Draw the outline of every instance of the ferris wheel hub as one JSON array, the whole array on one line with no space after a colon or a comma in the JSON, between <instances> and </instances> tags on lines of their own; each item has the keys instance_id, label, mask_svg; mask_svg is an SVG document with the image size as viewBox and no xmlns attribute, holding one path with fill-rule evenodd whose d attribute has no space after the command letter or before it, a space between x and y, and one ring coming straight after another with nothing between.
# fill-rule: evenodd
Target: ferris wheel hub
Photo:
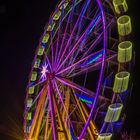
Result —
<instances>
[{"instance_id":1,"label":"ferris wheel hub","mask_svg":"<svg viewBox=\"0 0 140 140\"><path fill-rule=\"evenodd\" d=\"M55 77L55 72L50 72L52 73L47 73L48 76L50 80L53 80Z\"/></svg>"}]
</instances>

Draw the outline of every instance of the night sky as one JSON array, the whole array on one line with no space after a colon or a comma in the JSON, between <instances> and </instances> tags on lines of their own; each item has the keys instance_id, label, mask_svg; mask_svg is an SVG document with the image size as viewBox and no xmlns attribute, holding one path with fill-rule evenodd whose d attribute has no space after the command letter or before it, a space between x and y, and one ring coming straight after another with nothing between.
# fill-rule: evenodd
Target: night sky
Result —
<instances>
[{"instance_id":1,"label":"night sky","mask_svg":"<svg viewBox=\"0 0 140 140\"><path fill-rule=\"evenodd\" d=\"M18 140L18 139L8 136L9 135L19 136L20 134L22 137L22 123L24 107L24 102L29 72L30 74L31 66L34 57L36 48L38 44L45 25L48 22L50 14L53 12L58 1L59 0L37 0L39 1L31 0L20 0L18 1L14 0L8 1L4 0L3 2L0 2L0 140ZM140 18L139 14L140 12L138 0L127 0L129 7L129 15L131 16L133 25L133 38L134 46L136 53L136 63L133 75L134 84L133 93L130 100L128 102L128 108L125 128L128 130L133 130L140 137L140 104L139 106L140 100L140 92L139 88L140 78L139 74L140 70L139 66L138 66L140 58L140 45L139 41L140 27Z\"/></svg>"}]
</instances>

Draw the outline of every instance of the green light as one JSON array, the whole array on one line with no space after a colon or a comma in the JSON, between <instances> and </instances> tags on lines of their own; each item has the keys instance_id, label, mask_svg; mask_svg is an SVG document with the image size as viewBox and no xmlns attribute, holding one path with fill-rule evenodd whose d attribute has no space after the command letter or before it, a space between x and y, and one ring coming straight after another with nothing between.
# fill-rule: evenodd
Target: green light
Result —
<instances>
[{"instance_id":1,"label":"green light","mask_svg":"<svg viewBox=\"0 0 140 140\"><path fill-rule=\"evenodd\" d=\"M84 99L80 98L80 100L86 103L91 104L92 104L92 101L91 101Z\"/></svg>"}]
</instances>

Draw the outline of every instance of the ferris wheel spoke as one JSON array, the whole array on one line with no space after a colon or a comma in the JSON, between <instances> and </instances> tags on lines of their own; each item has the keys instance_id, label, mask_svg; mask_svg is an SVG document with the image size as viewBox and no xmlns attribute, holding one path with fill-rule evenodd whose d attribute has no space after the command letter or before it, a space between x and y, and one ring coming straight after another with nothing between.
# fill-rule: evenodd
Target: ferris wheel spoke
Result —
<instances>
[{"instance_id":1,"label":"ferris wheel spoke","mask_svg":"<svg viewBox=\"0 0 140 140\"><path fill-rule=\"evenodd\" d=\"M63 107L67 115L68 115L68 112L66 108L64 103L63 98L57 84L55 80L54 83L54 84L56 88L56 90L58 94Z\"/></svg>"},{"instance_id":2,"label":"ferris wheel spoke","mask_svg":"<svg viewBox=\"0 0 140 140\"><path fill-rule=\"evenodd\" d=\"M92 40L93 43L92 43L92 45L89 46L89 45L86 45L86 40L85 40L81 42L81 44L79 49L78 48L76 54L74 56L73 60L71 61L71 64L74 63L78 55L83 49L87 49L87 48L89 49L90 48L90 50L93 50L96 46L100 42L102 35L97 37L97 39L94 40ZM88 53L86 53L87 52L87 50L85 51L85 53L84 52L82 56ZM91 44L91 42L88 42L88 44ZM93 34L94 34L94 31ZM98 21L99 22L99 21ZM88 46L88 47L87 47Z\"/></svg>"},{"instance_id":3,"label":"ferris wheel spoke","mask_svg":"<svg viewBox=\"0 0 140 140\"><path fill-rule=\"evenodd\" d=\"M92 9L88 8L87 11L87 15L82 14L84 15L82 15L82 19L81 19L78 27L78 31L76 35L76 39L74 39L74 43L72 44L75 44L79 37L80 33L83 28L81 28L82 24L81 25L82 20L88 20L92 21L94 19L96 19L94 18L98 15L96 14L100 11L97 10L93 18L89 18L88 15L90 14L90 10ZM73 52L73 57L71 57L71 62L70 60L69 65L74 63L76 58L77 58L77 57L79 53L79 51L80 53L83 48L84 45L85 46L86 42L86 40L84 40L81 44L79 49L77 49L77 52L76 50L74 54ZM75 15L79 17L79 13L74 13ZM84 47L85 48L87 47Z\"/></svg>"},{"instance_id":4,"label":"ferris wheel spoke","mask_svg":"<svg viewBox=\"0 0 140 140\"><path fill-rule=\"evenodd\" d=\"M52 37L53 39L53 32L51 32L51 46L50 44L51 52L51 62L49 63L53 64L51 66L52 72L53 70L55 65L54 60L54 47L55 41L54 43Z\"/></svg>"},{"instance_id":5,"label":"ferris wheel spoke","mask_svg":"<svg viewBox=\"0 0 140 140\"><path fill-rule=\"evenodd\" d=\"M71 11L69 15L67 23L65 28L64 35L62 39L61 46L60 44L60 49L58 55L57 62L57 64L60 59L62 50L63 50L64 43L66 36L67 30L72 18L75 7L76 3L76 0L74 0Z\"/></svg>"},{"instance_id":6,"label":"ferris wheel spoke","mask_svg":"<svg viewBox=\"0 0 140 140\"><path fill-rule=\"evenodd\" d=\"M93 50L98 44L101 40L103 35L103 33L99 35L94 41L91 46L89 46L88 50L82 55L82 59L83 58L90 54L91 50L92 52Z\"/></svg>"},{"instance_id":7,"label":"ferris wheel spoke","mask_svg":"<svg viewBox=\"0 0 140 140\"><path fill-rule=\"evenodd\" d=\"M81 75L87 72L88 70L88 72L92 72L96 70L100 69L101 63L102 65L102 60L100 60L91 65L89 64L87 64L80 69L73 73L74 74L69 74L69 77L73 77ZM109 62L113 59L117 57L117 54L115 54L107 56L106 61Z\"/></svg>"},{"instance_id":8,"label":"ferris wheel spoke","mask_svg":"<svg viewBox=\"0 0 140 140\"><path fill-rule=\"evenodd\" d=\"M47 79L43 80L41 80L38 82L32 85L33 84L29 85L29 88L36 87L44 83Z\"/></svg>"},{"instance_id":9,"label":"ferris wheel spoke","mask_svg":"<svg viewBox=\"0 0 140 140\"><path fill-rule=\"evenodd\" d=\"M51 129L52 129L51 126L49 127L49 120L50 111L49 108L51 107L48 107L48 112L46 118L45 130L44 139L43 140L49 139L50 134L49 133L49 128L50 128Z\"/></svg>"},{"instance_id":10,"label":"ferris wheel spoke","mask_svg":"<svg viewBox=\"0 0 140 140\"><path fill-rule=\"evenodd\" d=\"M51 89L53 89L51 81L50 80L48 88L48 92L50 103L49 101L50 105L50 109L51 119L52 125L53 135L53 139L56 140L58 139L57 128L56 129L55 115L55 111L54 107L53 98L52 93L53 95L53 90Z\"/></svg>"},{"instance_id":11,"label":"ferris wheel spoke","mask_svg":"<svg viewBox=\"0 0 140 140\"><path fill-rule=\"evenodd\" d=\"M70 36L65 47L61 56L58 62L58 65L56 66L59 66L64 56L64 55L66 52L70 43L71 43L72 38L76 29L78 25L81 21L81 20L83 17L87 9L88 5L90 1L91 0L86 0L85 4L84 5L82 11L81 9L81 13L80 13L75 25L74 26L74 27ZM74 11L73 10L73 12L74 12ZM65 31L65 33L66 33L66 32Z\"/></svg>"},{"instance_id":12,"label":"ferris wheel spoke","mask_svg":"<svg viewBox=\"0 0 140 140\"><path fill-rule=\"evenodd\" d=\"M77 103L79 109L81 113L85 124L86 124L86 121L89 115L89 114L86 108L85 109L85 105L80 101L78 99L75 95L74 97ZM87 130L91 138L94 139L94 137L98 135L98 133L96 132L98 132L96 127L93 121L91 120L89 125L91 126L89 127L88 128Z\"/></svg>"},{"instance_id":13,"label":"ferris wheel spoke","mask_svg":"<svg viewBox=\"0 0 140 140\"><path fill-rule=\"evenodd\" d=\"M73 88L79 91L84 93L86 96L90 97L94 97L95 93L83 87L82 87L79 85L66 79L61 77L60 79L60 77L56 77L56 79L65 85L66 85L71 88Z\"/></svg>"},{"instance_id":14,"label":"ferris wheel spoke","mask_svg":"<svg viewBox=\"0 0 140 140\"><path fill-rule=\"evenodd\" d=\"M69 69L70 70L74 68L79 67L81 68L81 65L79 65L83 63L97 54L102 52L102 49L101 51L95 52L92 54L80 60L68 67L64 69L57 73L55 74L58 75L59 75L68 71L69 73ZM97 57L97 56L96 55L96 57Z\"/></svg>"},{"instance_id":15,"label":"ferris wheel spoke","mask_svg":"<svg viewBox=\"0 0 140 140\"><path fill-rule=\"evenodd\" d=\"M81 75L87 72L87 71L90 72L100 69L100 68L102 61L98 61L100 62L96 63L93 65L86 66L85 68L82 68L73 74L71 74L73 75L69 74L69 77L73 77Z\"/></svg>"},{"instance_id":16,"label":"ferris wheel spoke","mask_svg":"<svg viewBox=\"0 0 140 140\"><path fill-rule=\"evenodd\" d=\"M37 101L40 97L42 93L42 90L35 98L33 102L31 107L27 109L27 113L28 112L31 110L32 106L34 106Z\"/></svg>"},{"instance_id":17,"label":"ferris wheel spoke","mask_svg":"<svg viewBox=\"0 0 140 140\"><path fill-rule=\"evenodd\" d=\"M46 61L48 64L51 71L52 71L52 66L48 56L44 50L45 57L46 59Z\"/></svg>"},{"instance_id":18,"label":"ferris wheel spoke","mask_svg":"<svg viewBox=\"0 0 140 140\"><path fill-rule=\"evenodd\" d=\"M93 19L96 19L97 16L98 16L99 10L96 10L96 12L94 13L94 17L92 19L91 18L88 18L88 15L86 17L83 15L83 18L87 19L88 20L92 21ZM85 41L83 43L81 43L81 45L80 45L80 49L77 49L76 55L74 55L75 56L75 59L79 53L79 51L81 51L81 50L85 44ZM91 13L89 13L89 9L87 9L88 11L87 13L89 13L89 17ZM94 11L98 7L94 8ZM94 32L92 31L94 35ZM98 22L100 22L100 20ZM98 26L100 26L97 24ZM96 28L98 27L96 26ZM79 27L80 27L80 24ZM74 61L71 61L74 62ZM93 29L92 30L93 30Z\"/></svg>"},{"instance_id":19,"label":"ferris wheel spoke","mask_svg":"<svg viewBox=\"0 0 140 140\"><path fill-rule=\"evenodd\" d=\"M82 58L83 58L90 54L90 52L94 49L92 48L96 48L95 47L100 41L101 40L104 33L104 32L103 32L99 34L98 32L98 35L94 42L93 43L88 49L82 56ZM107 28L109 28L111 24L113 21L113 19L107 26ZM95 34L97 34L96 32Z\"/></svg>"},{"instance_id":20,"label":"ferris wheel spoke","mask_svg":"<svg viewBox=\"0 0 140 140\"><path fill-rule=\"evenodd\" d=\"M58 94L63 107L66 115L66 117L68 120L65 120L64 120L66 125L67 124L69 123L68 122L69 122L70 124L71 129L72 127L73 134L74 132L74 128L72 122L71 122L68 110L68 106L67 108L64 102L60 91L56 82L55 80L54 82L55 86ZM67 130L67 133L69 133L69 130ZM69 127L67 125L65 127ZM67 104L67 103L66 102L66 104ZM67 121L68 121L67 122L65 121Z\"/></svg>"},{"instance_id":21,"label":"ferris wheel spoke","mask_svg":"<svg viewBox=\"0 0 140 140\"><path fill-rule=\"evenodd\" d=\"M110 17L106 23L106 29L108 30L110 27L114 22L114 17L111 17L111 19ZM102 29L102 26L99 26L99 28L96 28L95 33L101 34L100 33Z\"/></svg>"},{"instance_id":22,"label":"ferris wheel spoke","mask_svg":"<svg viewBox=\"0 0 140 140\"><path fill-rule=\"evenodd\" d=\"M72 55L73 55L70 59L72 60L68 63L67 67L69 67L69 66L74 64L75 62L76 64L76 60L80 60L82 56L83 55L79 55L79 53L81 53L83 51L83 52L86 51L87 47L91 45L90 44L93 42L91 41L90 43L89 41L87 45L85 41L83 44L85 44L84 50L82 50L81 49L82 48L77 48L80 50L75 51L76 53L77 54L73 53ZM73 70L72 69L72 71L73 71Z\"/></svg>"},{"instance_id":23,"label":"ferris wheel spoke","mask_svg":"<svg viewBox=\"0 0 140 140\"><path fill-rule=\"evenodd\" d=\"M59 70L63 65L69 58L71 55L76 49L78 44L82 41L89 35L92 30L96 25L96 24L101 17L102 16L98 15L95 20L93 20L84 32L82 36L81 34L81 36L77 42L73 47L66 57L57 69L58 72Z\"/></svg>"},{"instance_id":24,"label":"ferris wheel spoke","mask_svg":"<svg viewBox=\"0 0 140 140\"><path fill-rule=\"evenodd\" d=\"M59 44L60 40L60 34L61 28L60 28L62 24L62 20L64 15L64 5L63 3L62 9L62 13L60 17L59 24L58 28L59 26L58 33L56 46L55 57L55 63L57 63L58 51ZM56 67L55 66L55 68L56 68Z\"/></svg>"},{"instance_id":25,"label":"ferris wheel spoke","mask_svg":"<svg viewBox=\"0 0 140 140\"><path fill-rule=\"evenodd\" d=\"M59 106L57 102L56 97L54 95L53 93L53 97L54 101L53 99L55 107L57 113L59 125L61 126L59 126L61 131L63 132L65 139L68 139L68 134L67 136L66 130L64 124L64 120L63 122L62 115L60 113L60 108L57 106Z\"/></svg>"},{"instance_id":26,"label":"ferris wheel spoke","mask_svg":"<svg viewBox=\"0 0 140 140\"><path fill-rule=\"evenodd\" d=\"M71 88L72 89L78 90L78 91L82 93L77 96L80 96L78 97L83 96L94 99L95 95L96 94L92 91L84 87L82 87L79 85L73 82L69 81L68 80L64 78L56 77L57 80L63 84ZM103 100L109 102L111 101L107 98L100 95L98 96L99 100Z\"/></svg>"}]
</instances>

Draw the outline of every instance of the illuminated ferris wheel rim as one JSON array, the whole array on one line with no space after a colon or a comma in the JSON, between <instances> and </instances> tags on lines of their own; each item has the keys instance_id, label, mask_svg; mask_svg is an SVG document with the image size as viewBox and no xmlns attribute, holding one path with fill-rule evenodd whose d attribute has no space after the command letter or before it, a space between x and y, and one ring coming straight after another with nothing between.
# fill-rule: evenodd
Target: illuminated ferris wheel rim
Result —
<instances>
[{"instance_id":1,"label":"illuminated ferris wheel rim","mask_svg":"<svg viewBox=\"0 0 140 140\"><path fill-rule=\"evenodd\" d=\"M103 28L103 47L101 65L100 75L99 77L97 89L95 93L94 100L92 104L91 110L87 119L86 123L83 128L81 133L78 139L81 139L84 135L85 134L87 129L89 125L93 115L93 111L99 95L99 91L102 83L101 81L103 80L104 68L106 56L106 50L107 50L106 46L107 42L106 29L106 25L104 13L104 10L99 0L96 0L97 3L101 13ZM51 63L46 63L42 66L41 73L41 78L42 78L44 83L47 83L44 81L49 81L45 79L47 78L50 81L56 79L60 82L60 81L64 84L65 82L67 86L71 84L70 82L62 79L61 74L66 71L64 71L60 69L60 71L56 69L56 73L53 69L52 71ZM63 1L58 7L56 11L52 16L53 17L50 21L54 21L52 19L54 19L55 15L59 10L61 7L61 11L64 7L64 5L65 1ZM127 75L128 78L127 77L127 81L128 79L130 75L125 72L117 75L115 76L117 77L116 79L120 77L121 78L125 75ZM130 58L125 58L125 60L121 56L117 58L119 59L117 60L121 61L129 61ZM41 40L40 46L42 45L42 40L46 34L46 33L48 29L47 27L42 39ZM119 44L120 46L120 53L122 53L121 50L124 49L123 46L123 44ZM113 91L119 92L122 90L120 89L114 89L116 88L115 85ZM127 42L129 50L130 50L131 42ZM48 59L47 62L49 62L49 56L48 58L47 53L45 53L46 59ZM124 33L124 32L127 33L127 29L126 31L123 32L123 31L119 33L120 35ZM75 87L78 85L73 85L72 87L77 89L78 91L79 89ZM37 61L38 53L35 58L34 64L35 63L36 59ZM62 65L63 67L64 62L60 65L61 67ZM27 94L27 101L28 99L28 92ZM123 107L121 106L119 106L119 109ZM125 0L123 4L127 4L125 2ZM36 97L38 97L42 94L40 94ZM106 121L110 120L106 118ZM59 29L60 27L57 28L59 32ZM32 70L33 72L34 67L34 65ZM69 70L71 67L72 66L69 66ZM26 111L25 109L25 114L27 114ZM80 0L79 3L82 1L83 0ZM84 90L80 90L83 92L84 92ZM65 2L67 3L68 2L69 4L69 1ZM49 49L51 49L51 44L50 47ZM118 8L116 11L118 12ZM120 19L117 20L120 21L118 20L122 21ZM40 47L39 47L38 51L39 51ZM32 78L32 74L31 72L31 76ZM114 82L116 82L115 84L118 82L116 81ZM98 137L102 137L102 135ZM110 133L109 138L111 135ZM86 61L88 60L86 59L85 59ZM57 67L58 69L59 67L59 66ZM71 7L71 9L70 12L72 9ZM94 23L96 20L93 22ZM122 24L121 22L119 23ZM72 49L74 50L73 47ZM107 133L106 135L108 135ZM126 5L125 6L126 8ZM57 34L57 31L56 32ZM42 81L41 82L42 84Z\"/></svg>"}]
</instances>

